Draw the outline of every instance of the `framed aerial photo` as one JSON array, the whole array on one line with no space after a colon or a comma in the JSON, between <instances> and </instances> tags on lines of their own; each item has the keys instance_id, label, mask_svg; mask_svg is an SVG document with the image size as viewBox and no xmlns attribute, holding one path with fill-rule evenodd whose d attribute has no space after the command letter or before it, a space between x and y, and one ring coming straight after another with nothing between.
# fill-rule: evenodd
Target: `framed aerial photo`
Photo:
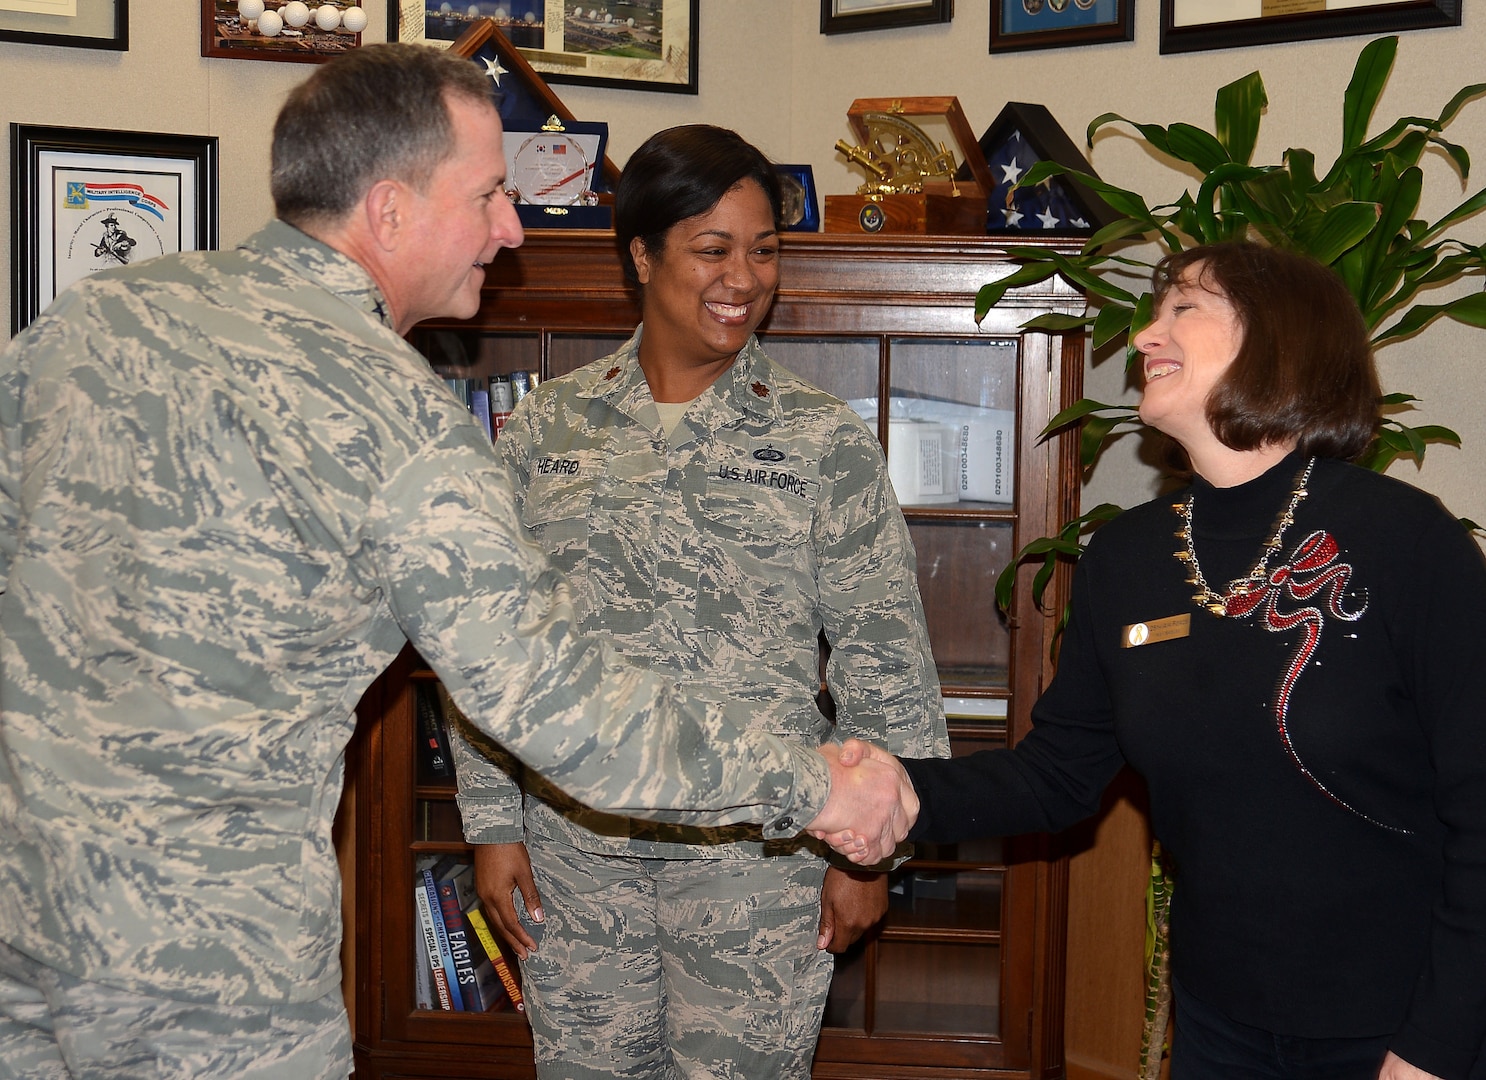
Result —
<instances>
[{"instance_id":1,"label":"framed aerial photo","mask_svg":"<svg viewBox=\"0 0 1486 1080\"><path fill-rule=\"evenodd\" d=\"M12 328L18 333L71 284L99 270L129 265L163 254L214 248L218 240L218 142L214 137L11 124L12 173Z\"/></svg>"},{"instance_id":2,"label":"framed aerial photo","mask_svg":"<svg viewBox=\"0 0 1486 1080\"><path fill-rule=\"evenodd\" d=\"M1463 0L1161 0L1160 53L1167 54L1259 45L1353 35L1375 36L1409 30L1461 25Z\"/></svg>"},{"instance_id":3,"label":"framed aerial photo","mask_svg":"<svg viewBox=\"0 0 1486 1080\"><path fill-rule=\"evenodd\" d=\"M298 0L265 4L263 0L201 0L201 55L207 57L321 63L360 45L367 18L365 10L352 1L339 3Z\"/></svg>"},{"instance_id":4,"label":"framed aerial photo","mask_svg":"<svg viewBox=\"0 0 1486 1080\"><path fill-rule=\"evenodd\" d=\"M580 5L567 0L475 0L462 8L442 0L389 0L389 39L448 46L481 19L491 19L536 72L548 81L694 94L698 93L698 0L586 0Z\"/></svg>"},{"instance_id":5,"label":"framed aerial photo","mask_svg":"<svg viewBox=\"0 0 1486 1080\"><path fill-rule=\"evenodd\" d=\"M991 0L990 53L1084 45L1107 42L1128 41L1133 39L1133 0Z\"/></svg>"},{"instance_id":6,"label":"framed aerial photo","mask_svg":"<svg viewBox=\"0 0 1486 1080\"><path fill-rule=\"evenodd\" d=\"M821 34L832 34L937 23L950 23L953 15L953 0L821 0Z\"/></svg>"},{"instance_id":7,"label":"framed aerial photo","mask_svg":"<svg viewBox=\"0 0 1486 1080\"><path fill-rule=\"evenodd\" d=\"M0 0L0 40L36 44L124 51L128 50L128 0Z\"/></svg>"}]
</instances>

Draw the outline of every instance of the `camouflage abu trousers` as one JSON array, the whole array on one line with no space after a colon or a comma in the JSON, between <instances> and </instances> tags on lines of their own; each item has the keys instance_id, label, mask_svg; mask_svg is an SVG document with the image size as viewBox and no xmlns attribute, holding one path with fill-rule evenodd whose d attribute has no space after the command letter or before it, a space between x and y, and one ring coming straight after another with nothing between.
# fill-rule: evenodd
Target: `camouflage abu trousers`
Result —
<instances>
[{"instance_id":1,"label":"camouflage abu trousers","mask_svg":"<svg viewBox=\"0 0 1486 1080\"><path fill-rule=\"evenodd\" d=\"M807 1080L833 968L832 955L816 948L825 863L813 858L777 857L742 860L637 859L585 853L546 839L528 846L545 917L538 948L522 965L528 1012L536 1042L539 1077L545 1080L612 1080L619 1077L652 1080Z\"/></svg>"},{"instance_id":2,"label":"camouflage abu trousers","mask_svg":"<svg viewBox=\"0 0 1486 1080\"><path fill-rule=\"evenodd\" d=\"M140 995L78 979L50 969L0 943L0 1080L345 1080L352 1068L349 1026L339 988L314 1002L277 1006L227 1006L193 1003Z\"/></svg>"}]
</instances>

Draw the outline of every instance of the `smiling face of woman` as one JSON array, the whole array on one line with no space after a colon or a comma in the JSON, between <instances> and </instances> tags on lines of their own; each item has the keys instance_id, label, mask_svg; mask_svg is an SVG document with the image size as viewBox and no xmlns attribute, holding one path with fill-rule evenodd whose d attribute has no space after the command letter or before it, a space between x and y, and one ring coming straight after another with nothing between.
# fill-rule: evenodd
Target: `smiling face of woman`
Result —
<instances>
[{"instance_id":1,"label":"smiling face of woman","mask_svg":"<svg viewBox=\"0 0 1486 1080\"><path fill-rule=\"evenodd\" d=\"M1193 266L1166 290L1150 325L1136 335L1135 345L1142 354L1144 389L1139 409L1140 419L1168 435L1188 449L1214 437L1206 415L1207 398L1234 361L1243 340L1244 329L1236 309L1226 296L1202 280L1202 264Z\"/></svg>"},{"instance_id":2,"label":"smiling face of woman","mask_svg":"<svg viewBox=\"0 0 1486 1080\"><path fill-rule=\"evenodd\" d=\"M643 289L642 306L644 332L641 343L641 362L699 368L714 366L720 375L741 350L769 310L779 280L779 243L770 199L756 181L744 180L734 186L708 211L680 221L668 229L659 250L647 250L642 239L632 240L631 251Z\"/></svg>"}]
</instances>

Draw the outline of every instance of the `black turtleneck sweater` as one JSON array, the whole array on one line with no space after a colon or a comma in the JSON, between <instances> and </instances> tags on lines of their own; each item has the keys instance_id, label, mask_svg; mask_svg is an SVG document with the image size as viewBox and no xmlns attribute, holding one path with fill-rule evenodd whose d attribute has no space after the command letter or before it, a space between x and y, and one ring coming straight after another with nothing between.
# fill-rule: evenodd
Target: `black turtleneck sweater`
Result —
<instances>
[{"instance_id":1,"label":"black turtleneck sweater","mask_svg":"<svg viewBox=\"0 0 1486 1080\"><path fill-rule=\"evenodd\" d=\"M1391 1036L1398 1056L1447 1080L1465 1080L1486 1033L1486 562L1466 530L1431 497L1402 483L1338 461L1320 460L1269 568L1271 585L1246 616L1219 617L1193 603L1174 505L1193 495L1193 541L1203 576L1219 592L1256 562L1306 463L1293 454L1257 480L1219 490L1203 482L1129 511L1099 530L1076 571L1072 614L1055 679L1034 708L1032 733L1014 748L948 760L906 762L924 806L910 839L941 841L1062 829L1096 811L1103 788L1126 761L1148 781L1153 828L1175 864L1171 935L1174 972L1189 992L1241 1022L1282 1034L1316 1037ZM1159 619L1190 615L1187 633L1161 640ZM1145 645L1121 647L1140 622L1154 630Z\"/></svg>"}]
</instances>

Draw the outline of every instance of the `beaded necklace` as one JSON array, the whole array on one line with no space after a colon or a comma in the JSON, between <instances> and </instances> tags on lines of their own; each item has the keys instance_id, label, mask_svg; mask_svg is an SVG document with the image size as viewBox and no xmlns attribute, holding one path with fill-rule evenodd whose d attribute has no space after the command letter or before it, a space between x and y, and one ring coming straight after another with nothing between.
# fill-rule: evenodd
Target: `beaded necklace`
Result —
<instances>
[{"instance_id":1,"label":"beaded necklace","mask_svg":"<svg viewBox=\"0 0 1486 1080\"><path fill-rule=\"evenodd\" d=\"M1251 589L1268 578L1268 564L1275 551L1280 550L1284 533L1293 522L1296 509L1308 494L1306 486L1317 458L1311 457L1298 476L1289 503L1277 518L1273 536L1264 544L1259 558L1246 575L1231 580L1224 594L1216 593L1206 581L1200 567L1194 545L1192 524L1195 493L1189 494L1183 502L1171 504L1182 520L1183 526L1175 535L1184 542L1184 548L1174 553L1174 557L1189 567L1188 583L1197 589L1193 601L1220 617L1227 615L1229 603L1248 594Z\"/></svg>"}]
</instances>

